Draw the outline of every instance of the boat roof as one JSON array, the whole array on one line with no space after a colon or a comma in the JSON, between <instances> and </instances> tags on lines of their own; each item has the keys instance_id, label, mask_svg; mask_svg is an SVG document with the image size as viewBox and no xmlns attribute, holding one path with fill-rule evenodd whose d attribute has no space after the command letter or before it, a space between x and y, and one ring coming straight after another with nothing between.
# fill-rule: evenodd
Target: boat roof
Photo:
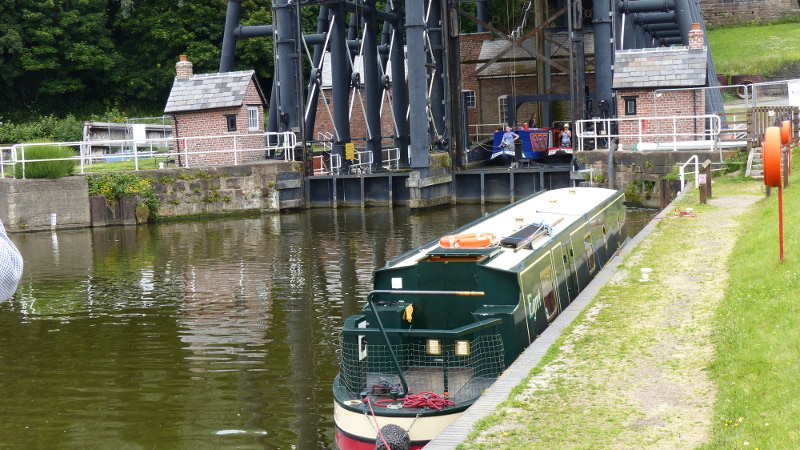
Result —
<instances>
[{"instance_id":1,"label":"boat roof","mask_svg":"<svg viewBox=\"0 0 800 450\"><path fill-rule=\"evenodd\" d=\"M552 229L553 236L561 232L580 219L584 217L596 207L614 196L618 191L610 189L590 187L578 187L551 190L529 197L506 207L494 213L479 219L455 231L450 234L479 233L492 233L498 242L535 225L544 224ZM484 266L504 270L510 270L521 263L549 241L549 234L545 233L540 237L535 239L527 246L520 249L493 244L491 248L500 250L491 252L492 256ZM424 259L433 252L443 251L438 239L402 256L389 263L392 268L411 266ZM478 252L485 249L473 249Z\"/></svg>"}]
</instances>

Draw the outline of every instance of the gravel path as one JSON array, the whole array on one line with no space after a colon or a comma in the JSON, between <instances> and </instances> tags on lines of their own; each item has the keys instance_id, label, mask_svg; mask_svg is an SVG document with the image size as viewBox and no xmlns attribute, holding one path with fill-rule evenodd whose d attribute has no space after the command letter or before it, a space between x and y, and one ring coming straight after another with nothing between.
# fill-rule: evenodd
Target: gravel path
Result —
<instances>
[{"instance_id":1,"label":"gravel path","mask_svg":"<svg viewBox=\"0 0 800 450\"><path fill-rule=\"evenodd\" d=\"M734 195L710 199L710 205L696 207L694 217L670 212L652 234L632 251L573 328L565 333L556 357L530 377L516 396L497 411L499 420L476 438L465 442L464 448L692 448L707 442L711 427L715 388L705 371L714 351L711 335L713 314L723 295L727 278L725 267L737 235L737 217L764 196L755 186ZM641 281L641 267L652 268L648 281Z\"/></svg>"}]
</instances>

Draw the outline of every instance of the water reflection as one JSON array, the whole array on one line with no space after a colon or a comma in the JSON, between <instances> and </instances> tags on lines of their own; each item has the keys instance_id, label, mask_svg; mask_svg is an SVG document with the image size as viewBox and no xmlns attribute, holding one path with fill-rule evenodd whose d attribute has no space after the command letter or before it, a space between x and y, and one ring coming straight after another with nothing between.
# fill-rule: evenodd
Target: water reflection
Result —
<instances>
[{"instance_id":1,"label":"water reflection","mask_svg":"<svg viewBox=\"0 0 800 450\"><path fill-rule=\"evenodd\" d=\"M358 312L371 285L372 272L388 259L488 212L479 206L463 206L413 213L403 209L316 210L297 213L165 223L157 226L69 230L11 235L25 259L25 272L15 299L0 305L0 395L4 399L0 422L4 444L10 447L229 448L327 448L333 447L331 382L336 373L338 331L345 317Z\"/></svg>"},{"instance_id":2,"label":"water reflection","mask_svg":"<svg viewBox=\"0 0 800 450\"><path fill-rule=\"evenodd\" d=\"M26 259L25 273L15 299L0 306L0 390L5 406L0 416L0 429L8 446L161 447L325 448L332 446L332 429L330 383L335 375L338 330L346 316L356 313L370 287L373 269L393 257L485 212L479 206L414 213L404 210L323 210L255 217L176 222L147 227L121 227L21 234L11 236Z\"/></svg>"}]
</instances>

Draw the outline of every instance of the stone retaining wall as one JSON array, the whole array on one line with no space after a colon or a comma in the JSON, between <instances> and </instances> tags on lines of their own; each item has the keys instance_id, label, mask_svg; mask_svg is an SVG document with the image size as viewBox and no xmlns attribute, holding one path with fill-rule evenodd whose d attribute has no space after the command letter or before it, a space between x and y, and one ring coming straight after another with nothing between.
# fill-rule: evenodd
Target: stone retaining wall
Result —
<instances>
[{"instance_id":1,"label":"stone retaining wall","mask_svg":"<svg viewBox=\"0 0 800 450\"><path fill-rule=\"evenodd\" d=\"M676 165L682 165L694 155L698 155L699 165L709 158L713 164L720 161L720 151L698 151L648 152L618 151L614 153L614 188L626 190L626 200L636 206L663 208L662 201L662 185L659 181L667 175L672 174ZM579 162L585 163L586 168L595 168L595 184L609 188L608 151L596 150L590 151L578 152L576 156ZM725 150L722 158L727 162L737 154L739 150ZM686 173L694 172L694 164L686 167ZM669 192L666 197L674 196L675 192Z\"/></svg>"},{"instance_id":2,"label":"stone retaining wall","mask_svg":"<svg viewBox=\"0 0 800 450\"><path fill-rule=\"evenodd\" d=\"M8 232L45 229L49 229L54 215L57 227L84 227L90 224L88 189L85 177L79 176L73 176L55 180L45 179L0 179L0 216Z\"/></svg>"},{"instance_id":3,"label":"stone retaining wall","mask_svg":"<svg viewBox=\"0 0 800 450\"><path fill-rule=\"evenodd\" d=\"M270 210L279 210L278 200L277 179L278 173L292 170L292 162L272 162L268 164L249 164L220 167L205 167L193 169L161 169L147 172L155 181L154 185L158 198L163 202L158 213L160 218L172 218L203 215L227 214L235 212Z\"/></svg>"},{"instance_id":4,"label":"stone retaining wall","mask_svg":"<svg viewBox=\"0 0 800 450\"><path fill-rule=\"evenodd\" d=\"M800 14L800 6L796 0L700 0L699 2L707 25L725 25L750 22L751 21L771 21L782 18L791 14Z\"/></svg>"},{"instance_id":5,"label":"stone retaining wall","mask_svg":"<svg viewBox=\"0 0 800 450\"><path fill-rule=\"evenodd\" d=\"M162 202L158 215L162 219L268 210L278 211L287 202L281 202L278 181L278 172L293 172L294 165L290 162L272 161L266 163L248 164L234 166L163 169L138 172L143 176L153 178L157 196ZM0 179L0 218L9 232L30 231L49 229L54 213L57 228L64 228L130 224L136 224L136 217L124 211L135 211L135 204L126 209L118 205L107 205L102 197L91 200L88 195L88 183L85 175L74 175L56 180L33 179L29 180Z\"/></svg>"}]
</instances>

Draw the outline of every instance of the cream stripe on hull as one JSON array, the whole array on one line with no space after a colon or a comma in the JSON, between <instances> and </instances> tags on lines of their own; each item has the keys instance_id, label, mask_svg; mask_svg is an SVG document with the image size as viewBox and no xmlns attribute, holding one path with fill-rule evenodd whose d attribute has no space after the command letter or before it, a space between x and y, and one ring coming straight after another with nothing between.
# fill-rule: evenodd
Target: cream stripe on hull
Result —
<instances>
[{"instance_id":1,"label":"cream stripe on hull","mask_svg":"<svg viewBox=\"0 0 800 450\"><path fill-rule=\"evenodd\" d=\"M378 428L390 424L395 424L407 431L412 442L417 441L428 441L433 439L452 423L462 416L463 412L434 416L426 416L417 418L411 417L391 417L376 415L374 418L367 407L366 414L354 412L344 408L337 403L334 403L334 422L339 429L348 434L373 439L377 436L377 429L374 421L377 420Z\"/></svg>"}]
</instances>

